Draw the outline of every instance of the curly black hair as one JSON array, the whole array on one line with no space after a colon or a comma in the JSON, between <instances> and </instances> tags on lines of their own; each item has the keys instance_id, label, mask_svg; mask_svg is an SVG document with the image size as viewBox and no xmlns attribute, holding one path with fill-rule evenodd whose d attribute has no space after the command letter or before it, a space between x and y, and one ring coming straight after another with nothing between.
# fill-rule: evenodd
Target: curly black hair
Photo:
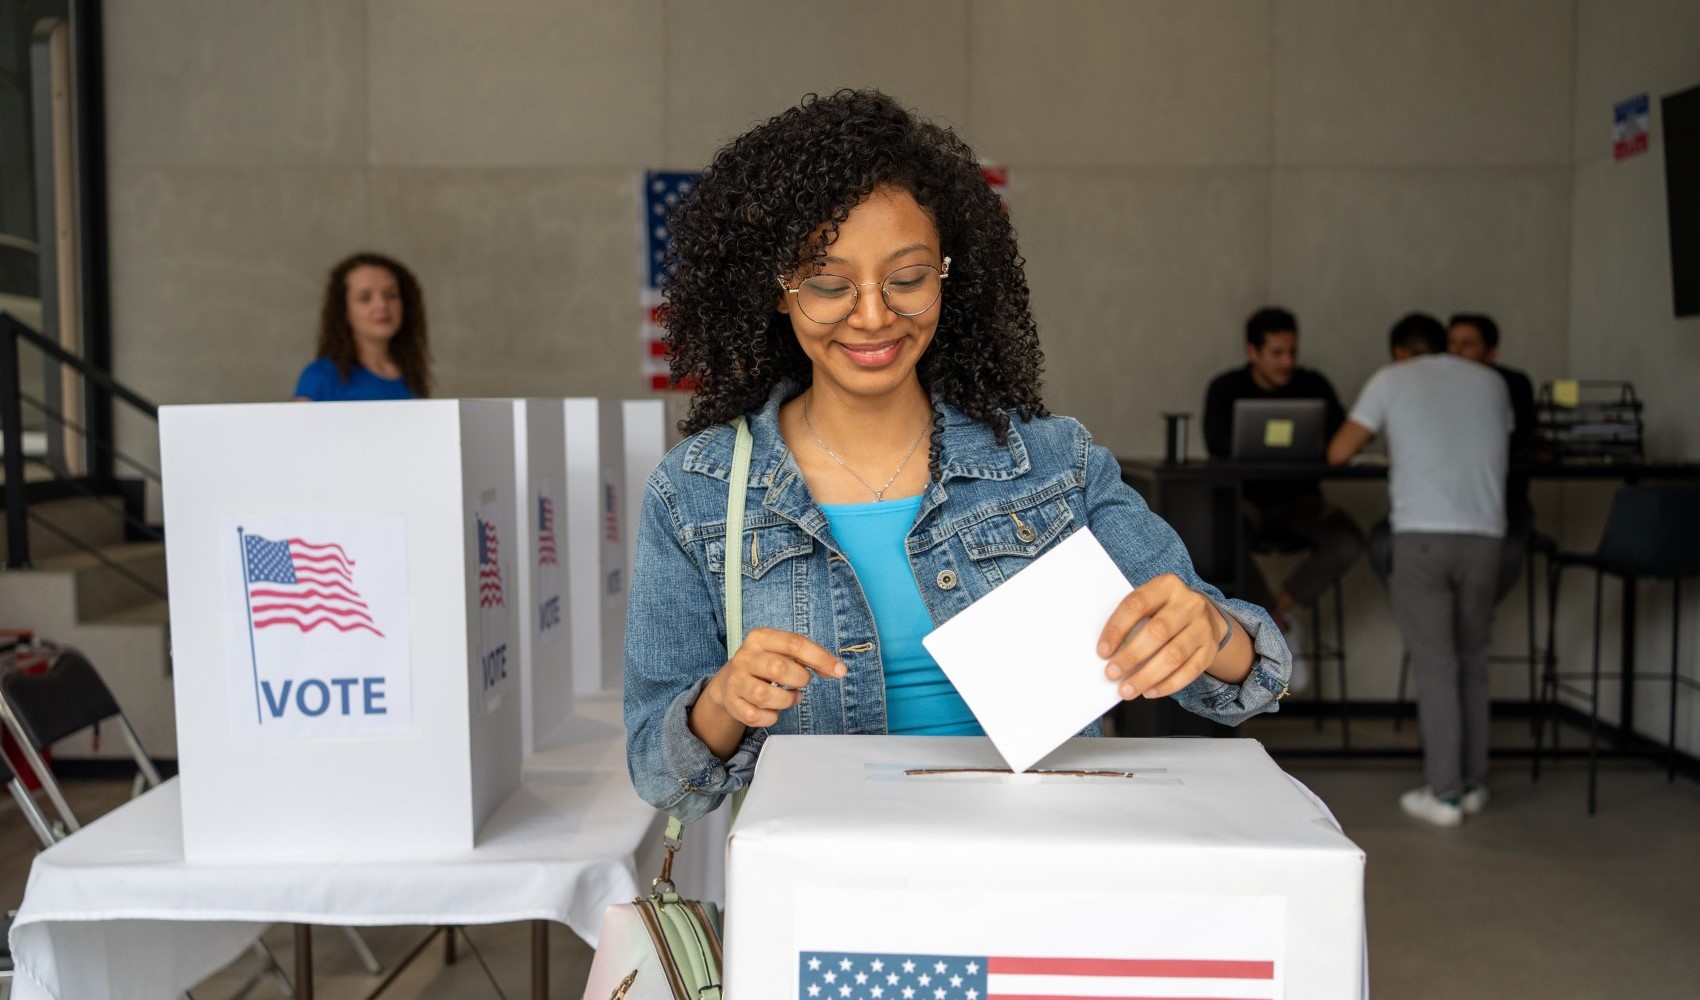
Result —
<instances>
[{"instance_id":1,"label":"curly black hair","mask_svg":"<svg viewBox=\"0 0 1700 1000\"><path fill-rule=\"evenodd\" d=\"M689 412L679 426L688 435L760 407L781 380L808 385L813 368L796 340L788 317L777 311L777 277L817 267L853 208L880 186L908 192L933 221L951 265L936 333L917 368L924 390L992 428L1000 441L1007 439L1010 409L1027 419L1046 414L1040 391L1043 359L1015 233L970 149L951 129L927 122L877 90L841 90L825 98L814 94L725 145L672 217L662 316L672 378L695 389ZM942 424L935 408L930 465L937 478Z\"/></svg>"}]
</instances>

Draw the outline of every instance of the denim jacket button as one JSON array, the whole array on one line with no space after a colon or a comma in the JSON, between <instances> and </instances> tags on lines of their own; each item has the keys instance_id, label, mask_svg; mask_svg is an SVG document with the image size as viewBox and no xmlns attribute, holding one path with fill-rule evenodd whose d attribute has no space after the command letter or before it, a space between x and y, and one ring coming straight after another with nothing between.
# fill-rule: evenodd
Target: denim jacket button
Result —
<instances>
[{"instance_id":1,"label":"denim jacket button","mask_svg":"<svg viewBox=\"0 0 1700 1000\"><path fill-rule=\"evenodd\" d=\"M1022 543L1031 544L1037 536L1034 530L1028 525L1023 524L1016 530L1016 536Z\"/></svg>"},{"instance_id":2,"label":"denim jacket button","mask_svg":"<svg viewBox=\"0 0 1700 1000\"><path fill-rule=\"evenodd\" d=\"M942 590L948 591L953 589L957 586L958 580L956 573L950 569L940 570L936 577L936 584Z\"/></svg>"}]
</instances>

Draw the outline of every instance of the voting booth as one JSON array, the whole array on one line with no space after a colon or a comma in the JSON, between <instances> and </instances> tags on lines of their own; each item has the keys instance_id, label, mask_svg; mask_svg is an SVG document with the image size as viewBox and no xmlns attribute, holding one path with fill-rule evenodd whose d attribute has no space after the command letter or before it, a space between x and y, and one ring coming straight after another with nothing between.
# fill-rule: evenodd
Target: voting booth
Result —
<instances>
[{"instance_id":1,"label":"voting booth","mask_svg":"<svg viewBox=\"0 0 1700 1000\"><path fill-rule=\"evenodd\" d=\"M1363 989L1363 854L1252 739L1072 739L1028 773L1010 774L990 741L979 738L775 735L767 740L728 844L726 994L788 1000L870 994L874 985L887 997L1187 997L1358 1000Z\"/></svg>"},{"instance_id":2,"label":"voting booth","mask_svg":"<svg viewBox=\"0 0 1700 1000\"><path fill-rule=\"evenodd\" d=\"M564 400L567 523L570 537L568 595L574 691L581 695L622 689L623 641L629 582L627 575L624 453L621 401L609 399L573 398Z\"/></svg>"},{"instance_id":3,"label":"voting booth","mask_svg":"<svg viewBox=\"0 0 1700 1000\"><path fill-rule=\"evenodd\" d=\"M625 508L627 581L631 579L635 561L636 537L644 494L649 477L659 465L667 452L666 405L662 400L623 400L622 411L625 475Z\"/></svg>"},{"instance_id":4,"label":"voting booth","mask_svg":"<svg viewBox=\"0 0 1700 1000\"><path fill-rule=\"evenodd\" d=\"M514 631L515 576L524 569L514 531L514 414L508 401L423 401L162 407L160 424L185 859L194 862L254 859L350 861L428 856L471 848L480 824L520 784L521 724Z\"/></svg>"},{"instance_id":5,"label":"voting booth","mask_svg":"<svg viewBox=\"0 0 1700 1000\"><path fill-rule=\"evenodd\" d=\"M567 555L571 542L565 529L565 448L563 404L560 399L517 399L512 401L515 467L515 530L523 545L521 572L515 573L518 586L515 629L521 697L522 751L528 756L573 714L573 689L567 608Z\"/></svg>"}]
</instances>

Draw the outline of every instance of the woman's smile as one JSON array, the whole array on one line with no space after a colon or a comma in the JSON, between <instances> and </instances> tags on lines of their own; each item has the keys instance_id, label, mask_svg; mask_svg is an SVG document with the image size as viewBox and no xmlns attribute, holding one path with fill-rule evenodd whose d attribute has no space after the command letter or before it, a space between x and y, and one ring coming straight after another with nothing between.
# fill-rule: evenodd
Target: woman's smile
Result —
<instances>
[{"instance_id":1,"label":"woman's smile","mask_svg":"<svg viewBox=\"0 0 1700 1000\"><path fill-rule=\"evenodd\" d=\"M870 343L853 343L837 342L837 346L850 361L857 366L869 369L883 368L895 362L900 356L907 337L901 337Z\"/></svg>"},{"instance_id":2,"label":"woman's smile","mask_svg":"<svg viewBox=\"0 0 1700 1000\"><path fill-rule=\"evenodd\" d=\"M808 316L809 303L791 297L796 279L780 281L788 288L779 296L778 309L789 314L797 341L813 364L813 384L866 399L891 398L893 393L908 392L924 399L915 368L933 339L941 315L935 273L948 267L940 253L938 232L931 219L908 192L890 186L877 188L840 222L823 262L823 274L837 282L838 297L819 304L830 311L843 307L836 322L817 322ZM904 269L926 264L934 301L917 303L914 313L892 305L887 294L902 296L916 281ZM897 284L886 284L896 272Z\"/></svg>"}]
</instances>

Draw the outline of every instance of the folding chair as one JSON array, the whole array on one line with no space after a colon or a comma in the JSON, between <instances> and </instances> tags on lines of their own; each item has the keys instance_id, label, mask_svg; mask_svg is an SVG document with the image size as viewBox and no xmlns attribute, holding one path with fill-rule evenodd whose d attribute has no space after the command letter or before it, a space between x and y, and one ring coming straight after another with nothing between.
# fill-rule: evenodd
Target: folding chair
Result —
<instances>
[{"instance_id":1,"label":"folding chair","mask_svg":"<svg viewBox=\"0 0 1700 1000\"><path fill-rule=\"evenodd\" d=\"M39 674L10 673L0 678L0 718L12 732L26 763L35 774L65 829L75 833L81 826L40 753L55 743L82 730L114 719L148 789L161 783L160 776L104 682L86 658L72 650L62 650L53 658L47 671Z\"/></svg>"},{"instance_id":2,"label":"folding chair","mask_svg":"<svg viewBox=\"0 0 1700 1000\"><path fill-rule=\"evenodd\" d=\"M54 841L54 835L45 817L42 813L22 780L13 773L9 761L0 754L0 785L5 785L21 813L44 847L51 846Z\"/></svg>"},{"instance_id":3,"label":"folding chair","mask_svg":"<svg viewBox=\"0 0 1700 1000\"><path fill-rule=\"evenodd\" d=\"M0 677L0 720L12 733L24 757L58 815L57 825L68 834L82 828L53 775L42 759L41 752L58 741L92 726L114 720L139 770L139 785L150 789L162 783L159 774L99 673L79 652L67 649L57 652L46 671L38 674L10 673ZM267 974L273 974L285 996L295 995L278 962L258 937L251 948L265 962L236 996L243 997ZM41 825L30 822L47 847L57 841L55 826L35 811ZM10 782L14 798L28 797L15 779Z\"/></svg>"}]
</instances>

